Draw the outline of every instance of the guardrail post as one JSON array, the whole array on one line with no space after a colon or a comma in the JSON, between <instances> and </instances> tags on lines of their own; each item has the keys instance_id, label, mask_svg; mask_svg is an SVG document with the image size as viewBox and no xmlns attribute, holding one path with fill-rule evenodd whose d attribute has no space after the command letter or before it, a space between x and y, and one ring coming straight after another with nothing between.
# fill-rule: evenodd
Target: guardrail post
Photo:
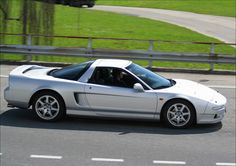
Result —
<instances>
[{"instance_id":1,"label":"guardrail post","mask_svg":"<svg viewBox=\"0 0 236 166\"><path fill-rule=\"evenodd\" d=\"M87 51L88 49L87 54L91 54L92 52L92 38L90 37L88 38ZM93 57L88 58L91 59Z\"/></svg>"},{"instance_id":2,"label":"guardrail post","mask_svg":"<svg viewBox=\"0 0 236 166\"><path fill-rule=\"evenodd\" d=\"M88 39L88 43L87 48L88 50L92 50L92 38L90 36Z\"/></svg>"},{"instance_id":3,"label":"guardrail post","mask_svg":"<svg viewBox=\"0 0 236 166\"><path fill-rule=\"evenodd\" d=\"M148 51L153 51L154 46L154 42L155 41L151 40L149 42L149 47ZM148 68L152 68L152 59L149 60ZM152 56L150 53L149 57L152 58Z\"/></svg>"},{"instance_id":4,"label":"guardrail post","mask_svg":"<svg viewBox=\"0 0 236 166\"><path fill-rule=\"evenodd\" d=\"M32 37L29 33L27 36L27 46L32 46ZM26 57L26 61L28 62L32 61L32 55L28 54ZM30 49L27 50L30 51Z\"/></svg>"},{"instance_id":5,"label":"guardrail post","mask_svg":"<svg viewBox=\"0 0 236 166\"><path fill-rule=\"evenodd\" d=\"M213 56L215 55L215 45L213 42L211 45L210 52L210 56L214 57ZM214 69L214 64L212 61L210 64L210 71L213 71ZM211 58L212 57L210 57L210 58Z\"/></svg>"}]
</instances>

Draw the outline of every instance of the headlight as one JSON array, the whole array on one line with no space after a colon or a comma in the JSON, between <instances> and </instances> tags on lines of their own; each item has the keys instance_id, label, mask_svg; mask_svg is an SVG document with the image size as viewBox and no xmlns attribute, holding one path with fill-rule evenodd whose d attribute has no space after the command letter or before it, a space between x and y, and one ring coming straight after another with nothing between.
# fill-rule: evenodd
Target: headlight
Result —
<instances>
[{"instance_id":1,"label":"headlight","mask_svg":"<svg viewBox=\"0 0 236 166\"><path fill-rule=\"evenodd\" d=\"M223 105L219 106L212 107L212 110L216 111L219 110L224 109L226 107Z\"/></svg>"}]
</instances>

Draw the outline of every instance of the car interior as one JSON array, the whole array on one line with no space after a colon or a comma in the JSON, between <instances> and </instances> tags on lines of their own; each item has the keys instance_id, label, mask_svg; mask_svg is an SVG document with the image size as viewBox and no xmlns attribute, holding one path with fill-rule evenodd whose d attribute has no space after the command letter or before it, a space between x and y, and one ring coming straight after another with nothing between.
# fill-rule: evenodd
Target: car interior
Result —
<instances>
[{"instance_id":1,"label":"car interior","mask_svg":"<svg viewBox=\"0 0 236 166\"><path fill-rule=\"evenodd\" d=\"M99 67L95 69L94 73L89 81L89 83L97 84L102 85L114 86L121 87L129 88L133 88L134 84L139 82L138 80L131 75L125 71L121 69L115 68L101 67Z\"/></svg>"}]
</instances>

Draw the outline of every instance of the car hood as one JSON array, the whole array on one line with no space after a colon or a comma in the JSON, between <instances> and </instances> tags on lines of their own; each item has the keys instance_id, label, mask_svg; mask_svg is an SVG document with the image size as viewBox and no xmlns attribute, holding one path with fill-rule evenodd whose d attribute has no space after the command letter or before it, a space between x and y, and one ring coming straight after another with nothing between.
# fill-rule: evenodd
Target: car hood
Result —
<instances>
[{"instance_id":1,"label":"car hood","mask_svg":"<svg viewBox=\"0 0 236 166\"><path fill-rule=\"evenodd\" d=\"M160 90L166 93L173 93L176 95L180 95L192 97L198 98L204 100L211 102L214 100L214 96L218 95L219 93L216 91L204 85L200 84L196 82L191 81L182 79L174 79L175 82L176 80L176 84L173 86L169 88L164 89Z\"/></svg>"}]
</instances>

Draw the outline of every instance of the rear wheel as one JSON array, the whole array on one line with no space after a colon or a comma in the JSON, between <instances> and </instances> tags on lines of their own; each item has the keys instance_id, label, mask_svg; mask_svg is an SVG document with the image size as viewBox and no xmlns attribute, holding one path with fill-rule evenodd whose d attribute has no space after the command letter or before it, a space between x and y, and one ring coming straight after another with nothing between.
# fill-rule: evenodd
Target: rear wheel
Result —
<instances>
[{"instance_id":1,"label":"rear wheel","mask_svg":"<svg viewBox=\"0 0 236 166\"><path fill-rule=\"evenodd\" d=\"M164 108L163 113L163 119L166 125L170 127L177 128L187 128L193 125L194 123L195 117L196 119L195 111L194 107L188 102L184 100L181 100L177 99L179 100L174 100L169 102Z\"/></svg>"},{"instance_id":2,"label":"rear wheel","mask_svg":"<svg viewBox=\"0 0 236 166\"><path fill-rule=\"evenodd\" d=\"M87 5L89 7L87 8L92 8L94 5L95 4L91 3Z\"/></svg>"},{"instance_id":3,"label":"rear wheel","mask_svg":"<svg viewBox=\"0 0 236 166\"><path fill-rule=\"evenodd\" d=\"M63 100L60 96L55 93L51 92L42 92L36 95L32 105L33 110L36 116L40 119L46 121L55 121L61 119L65 116L65 108Z\"/></svg>"}]
</instances>

